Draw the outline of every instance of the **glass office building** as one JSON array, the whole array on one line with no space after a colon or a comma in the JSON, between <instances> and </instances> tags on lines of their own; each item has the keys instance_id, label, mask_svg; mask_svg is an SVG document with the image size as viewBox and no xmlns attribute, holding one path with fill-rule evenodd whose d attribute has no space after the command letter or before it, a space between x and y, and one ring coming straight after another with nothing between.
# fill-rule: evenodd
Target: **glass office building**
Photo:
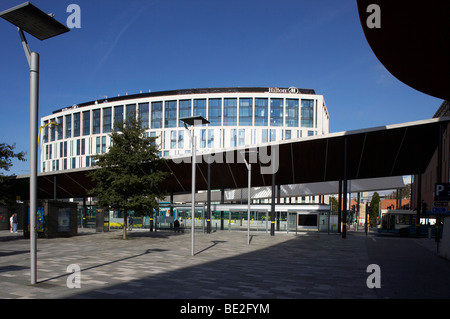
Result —
<instances>
[{"instance_id":1,"label":"glass office building","mask_svg":"<svg viewBox=\"0 0 450 319\"><path fill-rule=\"evenodd\" d=\"M190 153L191 149L190 141L180 118L189 116L200 115L211 121L209 125L195 127L198 152L224 149L241 146L257 145L263 143L282 140L302 138L329 133L329 115L323 96L310 89L291 88L247 87L236 88L220 88L192 89L145 93L109 98L80 104L60 109L41 119L41 126L45 126L41 134L40 172L68 170L93 166L92 155L107 152L110 144L110 134L114 127L114 123L122 122L133 115L139 116L148 135L155 137L162 156L168 158L177 155ZM59 125L44 125L55 122Z\"/></svg>"}]
</instances>

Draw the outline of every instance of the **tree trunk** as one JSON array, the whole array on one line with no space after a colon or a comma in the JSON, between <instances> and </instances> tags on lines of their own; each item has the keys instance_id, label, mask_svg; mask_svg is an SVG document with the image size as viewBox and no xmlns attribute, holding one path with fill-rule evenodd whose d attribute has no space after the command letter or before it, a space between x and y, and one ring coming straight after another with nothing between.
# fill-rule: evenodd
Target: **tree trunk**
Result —
<instances>
[{"instance_id":1,"label":"tree trunk","mask_svg":"<svg viewBox=\"0 0 450 319\"><path fill-rule=\"evenodd\" d=\"M123 231L123 239L126 240L127 238L127 215L125 210L124 215Z\"/></svg>"}]
</instances>

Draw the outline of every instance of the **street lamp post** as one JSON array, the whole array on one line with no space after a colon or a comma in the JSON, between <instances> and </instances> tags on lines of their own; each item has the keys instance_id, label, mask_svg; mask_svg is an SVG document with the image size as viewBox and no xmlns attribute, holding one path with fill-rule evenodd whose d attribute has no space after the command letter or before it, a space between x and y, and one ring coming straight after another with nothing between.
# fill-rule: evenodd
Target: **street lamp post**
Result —
<instances>
[{"instance_id":1,"label":"street lamp post","mask_svg":"<svg viewBox=\"0 0 450 319\"><path fill-rule=\"evenodd\" d=\"M27 2L2 12L1 11L0 16L17 27L30 69L30 208L29 212L30 218L30 275L31 284L36 284L37 280L37 258L36 235L37 186L37 147L38 123L39 89L39 54L30 50L23 31L25 31L40 40L44 40L69 31L71 30L30 3Z\"/></svg>"},{"instance_id":2,"label":"street lamp post","mask_svg":"<svg viewBox=\"0 0 450 319\"><path fill-rule=\"evenodd\" d=\"M256 151L242 151L241 154L244 160L248 170L248 197L247 195L248 203L248 208L247 206L248 214L248 218L247 237L247 242L249 246L250 244L250 225L251 205L251 165L250 158L248 162L244 154L256 154L257 156L258 152Z\"/></svg>"},{"instance_id":3,"label":"street lamp post","mask_svg":"<svg viewBox=\"0 0 450 319\"><path fill-rule=\"evenodd\" d=\"M194 116L190 117L186 117L180 118L189 134L191 142L192 164L192 182L191 187L192 191L191 200L192 204L191 205L192 209L191 220L191 255L194 256L194 238L195 224L194 226L195 220L195 195L196 173L196 142L194 132L192 132L188 129L188 125L193 129L195 125L209 124L209 121L201 116Z\"/></svg>"}]
</instances>

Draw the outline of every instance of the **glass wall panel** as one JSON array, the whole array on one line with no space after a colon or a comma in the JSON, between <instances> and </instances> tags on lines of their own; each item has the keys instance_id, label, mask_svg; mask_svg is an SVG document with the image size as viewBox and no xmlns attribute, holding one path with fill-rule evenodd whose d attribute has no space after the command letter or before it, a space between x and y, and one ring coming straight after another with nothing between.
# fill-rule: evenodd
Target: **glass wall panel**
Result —
<instances>
[{"instance_id":1,"label":"glass wall panel","mask_svg":"<svg viewBox=\"0 0 450 319\"><path fill-rule=\"evenodd\" d=\"M163 106L162 102L152 102L151 119L151 128L154 129L158 128L162 128L162 124L163 114L162 112Z\"/></svg>"},{"instance_id":2,"label":"glass wall panel","mask_svg":"<svg viewBox=\"0 0 450 319\"><path fill-rule=\"evenodd\" d=\"M209 131L208 129L208 148L213 148L214 146L214 130L210 129Z\"/></svg>"},{"instance_id":3,"label":"glass wall panel","mask_svg":"<svg viewBox=\"0 0 450 319\"><path fill-rule=\"evenodd\" d=\"M271 101L271 107L270 111L271 117L270 125L273 126L282 126L283 124L283 99L277 98L272 98Z\"/></svg>"},{"instance_id":4,"label":"glass wall panel","mask_svg":"<svg viewBox=\"0 0 450 319\"><path fill-rule=\"evenodd\" d=\"M126 121L128 122L133 116L136 117L136 104L129 104L127 105L126 106Z\"/></svg>"},{"instance_id":5,"label":"glass wall panel","mask_svg":"<svg viewBox=\"0 0 450 319\"><path fill-rule=\"evenodd\" d=\"M286 99L286 112L285 116L286 118L285 125L288 127L298 127L299 104L299 99Z\"/></svg>"},{"instance_id":6,"label":"glass wall panel","mask_svg":"<svg viewBox=\"0 0 450 319\"><path fill-rule=\"evenodd\" d=\"M170 147L171 149L175 149L176 148L177 140L177 131L175 130L171 130L171 132L170 139L171 137Z\"/></svg>"},{"instance_id":7,"label":"glass wall panel","mask_svg":"<svg viewBox=\"0 0 450 319\"><path fill-rule=\"evenodd\" d=\"M241 146L245 145L245 129L239 129L239 136L238 145Z\"/></svg>"},{"instance_id":8,"label":"glass wall panel","mask_svg":"<svg viewBox=\"0 0 450 319\"><path fill-rule=\"evenodd\" d=\"M86 111L82 113L83 117L83 135L90 135L90 111Z\"/></svg>"},{"instance_id":9,"label":"glass wall panel","mask_svg":"<svg viewBox=\"0 0 450 319\"><path fill-rule=\"evenodd\" d=\"M233 129L229 132L231 132L230 137L230 147L234 147L237 146L237 130L235 129Z\"/></svg>"},{"instance_id":10,"label":"glass wall panel","mask_svg":"<svg viewBox=\"0 0 450 319\"><path fill-rule=\"evenodd\" d=\"M148 129L149 127L149 103L141 103L138 105L139 111L138 115L141 122L141 127L144 129Z\"/></svg>"},{"instance_id":11,"label":"glass wall panel","mask_svg":"<svg viewBox=\"0 0 450 319\"><path fill-rule=\"evenodd\" d=\"M191 100L180 100L179 103L179 118L188 117L192 116L192 104ZM179 121L179 127L184 127L184 125L182 121Z\"/></svg>"},{"instance_id":12,"label":"glass wall panel","mask_svg":"<svg viewBox=\"0 0 450 319\"><path fill-rule=\"evenodd\" d=\"M63 139L63 117L58 117L57 120L57 125L58 123L57 130L57 139L59 140Z\"/></svg>"},{"instance_id":13,"label":"glass wall panel","mask_svg":"<svg viewBox=\"0 0 450 319\"><path fill-rule=\"evenodd\" d=\"M93 110L93 134L99 134L101 129L100 127L101 117L101 113L100 109L95 109L97 110Z\"/></svg>"},{"instance_id":14,"label":"glass wall panel","mask_svg":"<svg viewBox=\"0 0 450 319\"><path fill-rule=\"evenodd\" d=\"M196 116L201 116L205 118L207 117L206 108L206 99L195 99L194 102L194 106L193 115Z\"/></svg>"},{"instance_id":15,"label":"glass wall panel","mask_svg":"<svg viewBox=\"0 0 450 319\"><path fill-rule=\"evenodd\" d=\"M72 136L72 116L70 115L66 115L65 118L65 138L71 138Z\"/></svg>"},{"instance_id":16,"label":"glass wall panel","mask_svg":"<svg viewBox=\"0 0 450 319\"><path fill-rule=\"evenodd\" d=\"M80 126L81 128L80 121L80 113L75 113L74 116L74 128L73 137L79 137L80 135Z\"/></svg>"},{"instance_id":17,"label":"glass wall panel","mask_svg":"<svg viewBox=\"0 0 450 319\"><path fill-rule=\"evenodd\" d=\"M314 100L301 100L301 126L304 127L313 127L313 118Z\"/></svg>"},{"instance_id":18,"label":"glass wall panel","mask_svg":"<svg viewBox=\"0 0 450 319\"><path fill-rule=\"evenodd\" d=\"M242 126L252 126L253 106L253 99L251 98L240 98L239 103L239 125Z\"/></svg>"},{"instance_id":19,"label":"glass wall panel","mask_svg":"<svg viewBox=\"0 0 450 319\"><path fill-rule=\"evenodd\" d=\"M222 99L220 98L215 98L213 99L209 99L208 119L210 122L209 126L221 126L222 116Z\"/></svg>"},{"instance_id":20,"label":"glass wall panel","mask_svg":"<svg viewBox=\"0 0 450 319\"><path fill-rule=\"evenodd\" d=\"M237 98L225 98L224 101L224 118L223 125L226 126L232 126L237 125Z\"/></svg>"},{"instance_id":21,"label":"glass wall panel","mask_svg":"<svg viewBox=\"0 0 450 319\"><path fill-rule=\"evenodd\" d=\"M43 143L47 143L49 138L49 129L48 125L46 126L49 122L47 119L46 121L43 122L45 123L43 123L45 127L44 126L43 139Z\"/></svg>"},{"instance_id":22,"label":"glass wall panel","mask_svg":"<svg viewBox=\"0 0 450 319\"><path fill-rule=\"evenodd\" d=\"M122 106L115 106L114 109L114 128L115 126L116 130L120 130L117 128L123 125L124 113L124 107Z\"/></svg>"},{"instance_id":23,"label":"glass wall panel","mask_svg":"<svg viewBox=\"0 0 450 319\"><path fill-rule=\"evenodd\" d=\"M177 121L176 123L177 117L177 101L166 101L165 104L165 128L169 128L176 127L177 125Z\"/></svg>"},{"instance_id":24,"label":"glass wall panel","mask_svg":"<svg viewBox=\"0 0 450 319\"><path fill-rule=\"evenodd\" d=\"M104 108L103 111L103 133L109 133L111 132L112 120L112 108L110 107L108 108Z\"/></svg>"},{"instance_id":25,"label":"glass wall panel","mask_svg":"<svg viewBox=\"0 0 450 319\"><path fill-rule=\"evenodd\" d=\"M178 133L178 148L184 148L184 130L179 130Z\"/></svg>"},{"instance_id":26,"label":"glass wall panel","mask_svg":"<svg viewBox=\"0 0 450 319\"><path fill-rule=\"evenodd\" d=\"M255 98L255 126L267 126L268 124L268 99L266 98Z\"/></svg>"}]
</instances>

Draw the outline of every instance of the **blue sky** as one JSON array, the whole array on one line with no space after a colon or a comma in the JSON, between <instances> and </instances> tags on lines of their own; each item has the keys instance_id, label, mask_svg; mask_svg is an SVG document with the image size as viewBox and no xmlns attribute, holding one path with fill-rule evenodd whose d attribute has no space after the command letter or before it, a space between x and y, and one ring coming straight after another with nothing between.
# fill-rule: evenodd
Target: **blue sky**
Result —
<instances>
[{"instance_id":1,"label":"blue sky","mask_svg":"<svg viewBox=\"0 0 450 319\"><path fill-rule=\"evenodd\" d=\"M41 60L39 117L50 114L55 110L76 104L106 97L152 91L208 87L256 86L311 88L324 96L330 115L330 133L431 118L443 101L412 89L392 76L375 57L366 40L359 19L356 0L274 0L157 0L153 1L135 0L33 0L32 3L44 11L54 13L56 19L64 24L71 13L65 12L71 2L81 7L81 28L42 42L27 35L31 49L39 53ZM17 151L29 152L29 70L16 28L0 18L0 142L15 143ZM16 162L10 173L20 175L29 173L29 163ZM0 12L24 2L24 0L1 0Z\"/></svg>"}]
</instances>

